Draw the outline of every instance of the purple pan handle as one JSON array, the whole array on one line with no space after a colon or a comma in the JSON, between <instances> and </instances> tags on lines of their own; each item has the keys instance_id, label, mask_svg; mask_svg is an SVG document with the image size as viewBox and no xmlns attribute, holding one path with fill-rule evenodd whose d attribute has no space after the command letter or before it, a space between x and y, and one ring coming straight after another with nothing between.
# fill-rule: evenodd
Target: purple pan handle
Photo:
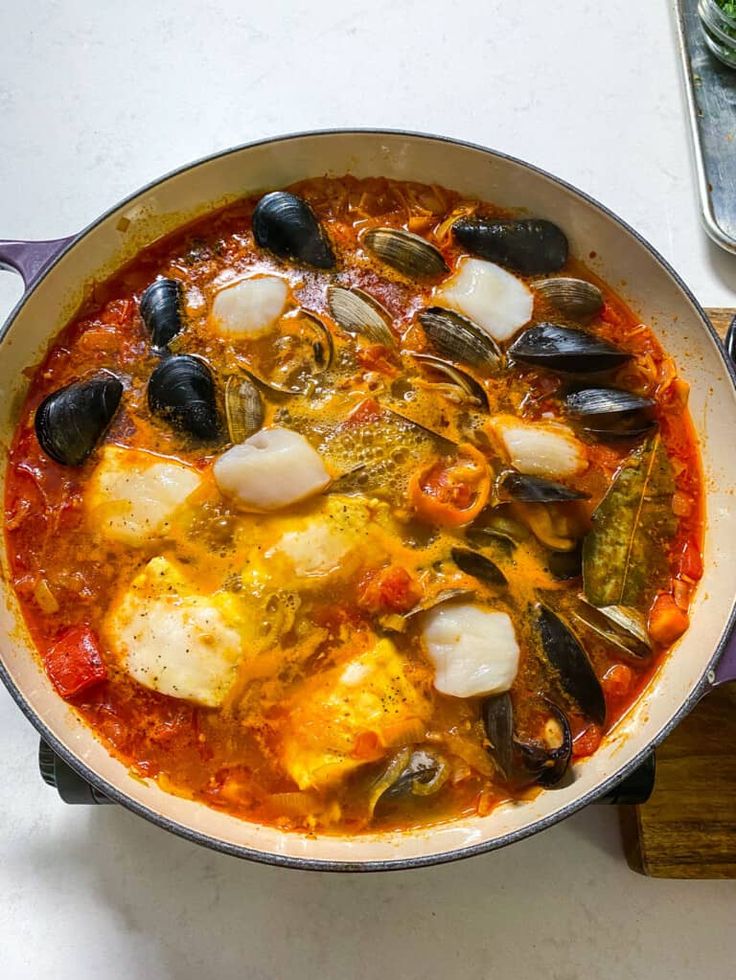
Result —
<instances>
[{"instance_id":1,"label":"purple pan handle","mask_svg":"<svg viewBox=\"0 0 736 980\"><path fill-rule=\"evenodd\" d=\"M20 274L27 291L47 267L66 247L76 236L71 236L65 238L43 241L12 241L0 240L0 268L14 271Z\"/></svg>"},{"instance_id":2,"label":"purple pan handle","mask_svg":"<svg viewBox=\"0 0 736 980\"><path fill-rule=\"evenodd\" d=\"M719 686L725 683L736 680L736 631L731 634L727 641L724 650L711 674L710 681L712 686Z\"/></svg>"},{"instance_id":3,"label":"purple pan handle","mask_svg":"<svg viewBox=\"0 0 736 980\"><path fill-rule=\"evenodd\" d=\"M709 679L712 686L718 686L727 682L736 680L736 628L734 628L714 669ZM725 349L728 357L736 365L736 316L734 316L728 328L725 339Z\"/></svg>"}]
</instances>

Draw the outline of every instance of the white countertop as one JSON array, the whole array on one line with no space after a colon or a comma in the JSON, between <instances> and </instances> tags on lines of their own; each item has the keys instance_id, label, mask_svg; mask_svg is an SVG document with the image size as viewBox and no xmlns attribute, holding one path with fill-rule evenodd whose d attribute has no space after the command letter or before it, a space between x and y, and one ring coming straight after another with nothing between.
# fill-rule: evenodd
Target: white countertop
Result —
<instances>
[{"instance_id":1,"label":"white countertop","mask_svg":"<svg viewBox=\"0 0 736 980\"><path fill-rule=\"evenodd\" d=\"M736 261L710 244L700 226L671 13L668 0L567 0L556 4L533 0L405 0L158 2L142 0L47 0L0 4L0 236L49 239L76 231L121 197L175 166L224 147L264 136L319 127L362 126L405 128L465 138L527 159L579 185L630 221L677 267L705 305L735 305ZM0 969L3 978L243 978L247 980L502 977L566 980L732 976L736 949L736 882L652 881L629 872L621 851L615 809L591 808L550 831L503 851L446 867L378 876L301 874L238 862L175 839L118 807L66 808L40 780L36 765L37 737L3 689L0 693L0 754L5 790L0 822ZM18 280L1 274L0 315L21 295Z\"/></svg>"}]
</instances>

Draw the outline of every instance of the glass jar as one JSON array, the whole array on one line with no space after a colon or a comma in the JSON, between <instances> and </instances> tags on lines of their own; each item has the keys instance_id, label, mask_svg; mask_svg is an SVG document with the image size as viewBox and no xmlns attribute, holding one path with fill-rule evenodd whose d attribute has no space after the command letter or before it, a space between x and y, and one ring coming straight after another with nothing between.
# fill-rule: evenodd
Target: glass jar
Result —
<instances>
[{"instance_id":1,"label":"glass jar","mask_svg":"<svg viewBox=\"0 0 736 980\"><path fill-rule=\"evenodd\" d=\"M724 8L725 0L699 0L698 11L702 23L705 41L713 54L722 62L732 68L736 68L736 3L729 3L729 13Z\"/></svg>"}]
</instances>

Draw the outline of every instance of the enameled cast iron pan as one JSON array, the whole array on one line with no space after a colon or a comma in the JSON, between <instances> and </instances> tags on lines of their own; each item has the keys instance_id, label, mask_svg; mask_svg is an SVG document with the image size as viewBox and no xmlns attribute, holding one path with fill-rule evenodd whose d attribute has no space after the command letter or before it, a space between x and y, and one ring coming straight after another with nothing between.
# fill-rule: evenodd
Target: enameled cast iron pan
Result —
<instances>
[{"instance_id":1,"label":"enameled cast iron pan","mask_svg":"<svg viewBox=\"0 0 736 980\"><path fill-rule=\"evenodd\" d=\"M572 784L544 792L531 802L501 807L487 817L467 818L420 831L351 837L329 836L314 838L249 823L164 792L131 776L124 765L113 758L54 691L35 658L15 600L4 576L0 612L0 671L13 698L57 754L102 793L166 829L224 852L284 866L333 870L378 870L428 865L489 851L544 829L602 795L634 768L711 686L736 677L736 641L733 637L735 583L733 547L736 540L736 434L736 377L704 313L679 276L636 232L605 208L571 186L519 160L469 144L418 134L372 131L328 131L277 138L236 148L189 165L138 191L74 237L50 242L0 242L0 265L20 272L27 288L0 335L0 440L6 453L26 382L23 369L37 362L52 337L74 313L93 282L103 279L156 239L192 219L240 197L319 175L381 176L443 185L461 193L556 221L569 236L572 252L587 261L653 328L691 386L690 410L700 439L706 482L705 573L691 608L691 626L630 714L608 735L594 756L577 765Z\"/></svg>"}]
</instances>

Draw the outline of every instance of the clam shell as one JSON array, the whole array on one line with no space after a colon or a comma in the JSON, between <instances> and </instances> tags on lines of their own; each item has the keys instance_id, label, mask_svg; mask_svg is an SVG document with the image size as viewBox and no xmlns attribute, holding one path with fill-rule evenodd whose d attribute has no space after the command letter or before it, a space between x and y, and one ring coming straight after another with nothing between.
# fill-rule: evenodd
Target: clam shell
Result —
<instances>
[{"instance_id":1,"label":"clam shell","mask_svg":"<svg viewBox=\"0 0 736 980\"><path fill-rule=\"evenodd\" d=\"M441 307L431 307L419 313L418 319L432 347L440 354L480 369L497 370L503 362L503 355L497 343L484 331L470 320L455 312Z\"/></svg>"},{"instance_id":2,"label":"clam shell","mask_svg":"<svg viewBox=\"0 0 736 980\"><path fill-rule=\"evenodd\" d=\"M428 354L412 353L413 359L419 363L428 367L442 374L454 385L461 389L466 396L485 411L489 411L489 405L487 393L479 383L468 374L455 366L441 359Z\"/></svg>"},{"instance_id":3,"label":"clam shell","mask_svg":"<svg viewBox=\"0 0 736 980\"><path fill-rule=\"evenodd\" d=\"M302 309L296 312L297 325L295 329L286 329L286 318L282 319L282 331L274 343L279 345L280 354L276 361L276 368L268 371L263 363L257 363L252 354L236 354L235 358L245 375L267 391L280 395L297 395L308 391L315 375L319 375L328 370L334 359L334 341L330 331L320 317L310 311Z\"/></svg>"},{"instance_id":4,"label":"clam shell","mask_svg":"<svg viewBox=\"0 0 736 980\"><path fill-rule=\"evenodd\" d=\"M256 385L249 377L233 375L227 379L224 398L226 422L230 439L235 444L243 442L262 427L264 419L264 408L262 396Z\"/></svg>"},{"instance_id":5,"label":"clam shell","mask_svg":"<svg viewBox=\"0 0 736 980\"><path fill-rule=\"evenodd\" d=\"M364 336L373 343L380 344L389 348L397 348L396 339L390 328L391 316L382 305L361 289L336 286L329 286L327 292L328 308L333 319L347 332Z\"/></svg>"},{"instance_id":6,"label":"clam shell","mask_svg":"<svg viewBox=\"0 0 736 980\"><path fill-rule=\"evenodd\" d=\"M440 251L421 236L400 229L388 228L378 228L367 231L362 240L366 248L384 263L408 278L420 280L434 278L448 273L449 269Z\"/></svg>"},{"instance_id":7,"label":"clam shell","mask_svg":"<svg viewBox=\"0 0 736 980\"><path fill-rule=\"evenodd\" d=\"M556 277L542 280L537 280L531 283L532 288L555 306L559 311L568 315L573 318L584 318L594 315L602 309L604 302L603 294L599 288L592 283L577 278L567 277Z\"/></svg>"}]
</instances>

